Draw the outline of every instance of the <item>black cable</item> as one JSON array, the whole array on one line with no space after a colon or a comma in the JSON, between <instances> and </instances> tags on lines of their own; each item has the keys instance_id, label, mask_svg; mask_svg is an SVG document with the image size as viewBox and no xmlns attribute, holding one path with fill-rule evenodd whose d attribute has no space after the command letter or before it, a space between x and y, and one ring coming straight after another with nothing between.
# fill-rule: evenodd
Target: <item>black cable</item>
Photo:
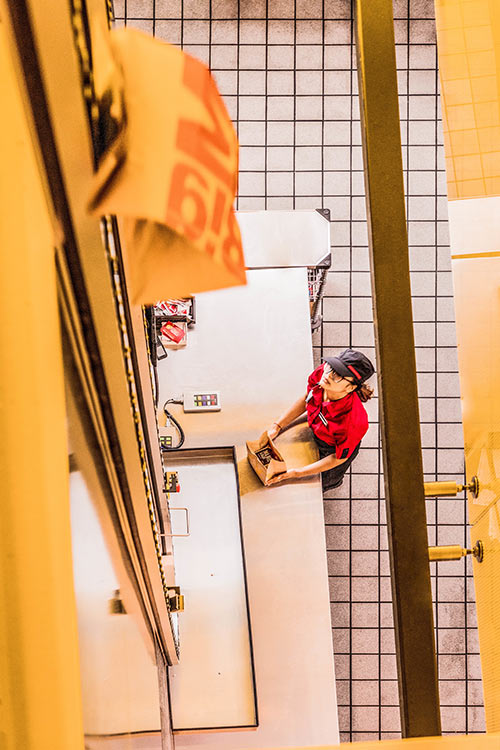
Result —
<instances>
[{"instance_id":1,"label":"black cable","mask_svg":"<svg viewBox=\"0 0 500 750\"><path fill-rule=\"evenodd\" d=\"M172 414L166 408L167 404L172 403L181 403L183 402L173 399L169 399L164 403L163 410L165 415L174 425L179 435L179 441L177 445L169 447L161 444L161 450L164 451L174 450L180 448L183 444L185 440L185 435L183 430L180 424Z\"/></svg>"},{"instance_id":2,"label":"black cable","mask_svg":"<svg viewBox=\"0 0 500 750\"><path fill-rule=\"evenodd\" d=\"M153 368L154 384L154 399L155 409L156 411L158 407L159 395L159 381L157 367L153 365L152 370Z\"/></svg>"}]
</instances>

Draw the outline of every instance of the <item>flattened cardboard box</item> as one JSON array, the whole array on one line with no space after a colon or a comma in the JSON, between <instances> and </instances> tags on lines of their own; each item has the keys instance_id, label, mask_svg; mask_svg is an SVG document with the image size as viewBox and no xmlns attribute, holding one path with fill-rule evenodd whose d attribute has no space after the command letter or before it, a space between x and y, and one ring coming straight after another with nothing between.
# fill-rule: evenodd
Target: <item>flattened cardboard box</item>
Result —
<instances>
[{"instance_id":1,"label":"flattened cardboard box","mask_svg":"<svg viewBox=\"0 0 500 750\"><path fill-rule=\"evenodd\" d=\"M271 439L265 431L258 440L246 442L248 460L253 469L265 486L271 478L279 474L286 472L286 463Z\"/></svg>"}]
</instances>

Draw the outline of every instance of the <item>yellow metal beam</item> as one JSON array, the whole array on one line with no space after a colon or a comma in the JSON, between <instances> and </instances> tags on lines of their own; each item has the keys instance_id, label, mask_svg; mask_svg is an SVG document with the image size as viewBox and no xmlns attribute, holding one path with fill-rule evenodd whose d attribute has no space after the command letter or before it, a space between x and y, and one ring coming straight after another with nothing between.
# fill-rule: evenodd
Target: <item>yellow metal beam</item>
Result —
<instances>
[{"instance_id":1,"label":"yellow metal beam","mask_svg":"<svg viewBox=\"0 0 500 750\"><path fill-rule=\"evenodd\" d=\"M357 0L355 18L359 89L375 326L381 425L382 429L386 508L387 516L402 732L407 737L438 735L441 731L424 493L422 483L422 466L407 236L405 210L397 85L392 0Z\"/></svg>"},{"instance_id":2,"label":"yellow metal beam","mask_svg":"<svg viewBox=\"0 0 500 750\"><path fill-rule=\"evenodd\" d=\"M8 15L0 5L0 97L3 115L0 121L0 351L2 355L0 370L0 471L2 491L0 515L0 744L3 750L77 750L83 746L76 615L73 586L70 533L68 471L62 355L58 315L52 226L13 62L6 25Z\"/></svg>"}]
</instances>

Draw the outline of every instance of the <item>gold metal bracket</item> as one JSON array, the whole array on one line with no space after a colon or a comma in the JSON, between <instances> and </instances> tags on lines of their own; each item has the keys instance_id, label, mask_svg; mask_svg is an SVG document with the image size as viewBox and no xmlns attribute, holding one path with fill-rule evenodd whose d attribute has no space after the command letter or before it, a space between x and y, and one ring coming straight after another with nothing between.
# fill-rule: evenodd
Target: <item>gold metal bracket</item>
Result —
<instances>
[{"instance_id":1,"label":"gold metal bracket","mask_svg":"<svg viewBox=\"0 0 500 750\"><path fill-rule=\"evenodd\" d=\"M424 493L426 497L445 496L455 496L459 493L465 490L471 493L472 497L475 498L479 495L479 481L477 476L473 476L469 483L465 485L459 484L457 482L453 481L432 482L424 483Z\"/></svg>"},{"instance_id":2,"label":"gold metal bracket","mask_svg":"<svg viewBox=\"0 0 500 750\"><path fill-rule=\"evenodd\" d=\"M429 560L432 561L459 560L471 553L479 563L483 561L484 551L483 544L479 539L471 550L464 548L459 545L453 545L429 547Z\"/></svg>"},{"instance_id":3,"label":"gold metal bracket","mask_svg":"<svg viewBox=\"0 0 500 750\"><path fill-rule=\"evenodd\" d=\"M113 597L109 601L109 614L126 614L126 610L123 603L122 599L120 597L120 590L116 590Z\"/></svg>"},{"instance_id":4,"label":"gold metal bracket","mask_svg":"<svg viewBox=\"0 0 500 750\"><path fill-rule=\"evenodd\" d=\"M184 611L184 596L180 592L180 586L168 587L168 595L170 607L170 612L177 612Z\"/></svg>"},{"instance_id":5,"label":"gold metal bracket","mask_svg":"<svg viewBox=\"0 0 500 750\"><path fill-rule=\"evenodd\" d=\"M479 489L480 487L478 478L475 474L471 480L465 487L466 490L470 492L473 498L477 498L479 493Z\"/></svg>"}]
</instances>

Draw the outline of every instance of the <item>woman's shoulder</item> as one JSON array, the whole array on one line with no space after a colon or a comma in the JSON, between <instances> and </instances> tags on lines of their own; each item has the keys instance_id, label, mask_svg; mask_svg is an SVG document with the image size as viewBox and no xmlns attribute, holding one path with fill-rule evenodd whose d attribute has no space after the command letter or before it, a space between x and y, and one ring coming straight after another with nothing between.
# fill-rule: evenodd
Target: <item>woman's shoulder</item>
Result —
<instances>
[{"instance_id":1,"label":"woman's shoulder","mask_svg":"<svg viewBox=\"0 0 500 750\"><path fill-rule=\"evenodd\" d=\"M310 388L315 385L318 384L322 374L323 370L323 365L320 365L309 375L308 380L308 387Z\"/></svg>"},{"instance_id":2,"label":"woman's shoulder","mask_svg":"<svg viewBox=\"0 0 500 750\"><path fill-rule=\"evenodd\" d=\"M355 413L358 420L362 421L366 421L368 424L368 414L365 405L356 392L352 395L356 398L353 399L353 410Z\"/></svg>"}]
</instances>

